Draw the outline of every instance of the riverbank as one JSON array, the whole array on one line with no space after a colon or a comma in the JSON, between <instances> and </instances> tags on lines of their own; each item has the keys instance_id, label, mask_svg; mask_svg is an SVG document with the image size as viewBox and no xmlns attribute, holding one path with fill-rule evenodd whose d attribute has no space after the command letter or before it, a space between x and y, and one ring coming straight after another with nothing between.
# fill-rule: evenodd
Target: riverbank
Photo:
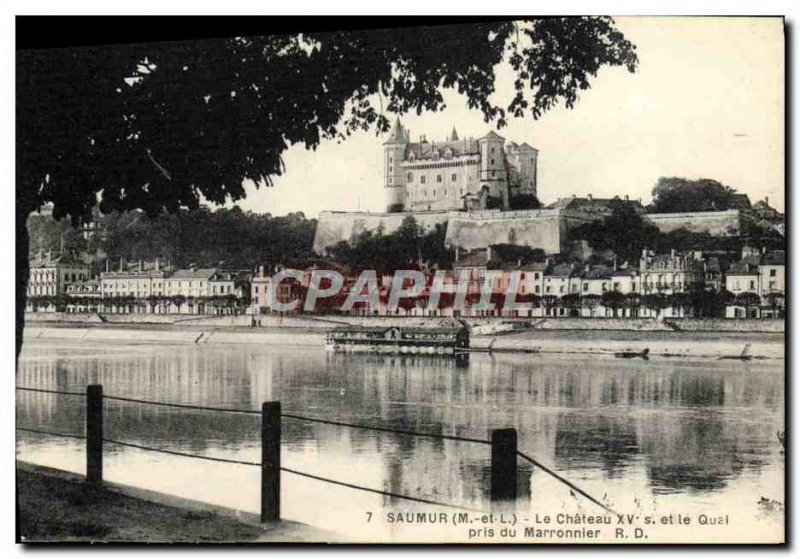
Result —
<instances>
[{"instance_id":1,"label":"riverbank","mask_svg":"<svg viewBox=\"0 0 800 559\"><path fill-rule=\"evenodd\" d=\"M385 324L435 322L441 319L414 316L404 317L387 317L316 315L259 315L255 317L249 315L227 316L201 315L113 314L26 313L26 324L53 326L116 326L120 327L139 326L152 328L177 326L187 329L237 329L249 331L257 331L267 328L298 328L327 331L337 326L358 324L377 326ZM785 331L785 319L670 318L666 319L642 318L575 318L561 317L515 318L488 317L462 319L475 333L509 328L529 330L567 330L691 332L750 332L781 333Z\"/></svg>"},{"instance_id":2,"label":"riverbank","mask_svg":"<svg viewBox=\"0 0 800 559\"><path fill-rule=\"evenodd\" d=\"M323 543L332 541L331 534L297 522L287 521L259 524L255 516L174 497L114 484L97 485L86 483L80 475L17 461L16 479L17 491L19 534L23 543L66 542L205 543L251 543L288 542Z\"/></svg>"},{"instance_id":3,"label":"riverbank","mask_svg":"<svg viewBox=\"0 0 800 559\"><path fill-rule=\"evenodd\" d=\"M638 352L648 348L651 357L692 357L716 359L740 354L746 345L753 359L785 359L785 335L780 332L726 332L706 331L583 329L560 330L552 329L530 329L471 336L470 347L472 351L499 353L524 353L585 354L613 356L619 352ZM84 325L57 323L29 323L24 332L24 342L29 343L44 342L48 340L79 343L162 344L210 346L221 344L255 344L265 346L324 348L327 329L291 326L250 328L242 327L191 328L178 324L104 324Z\"/></svg>"}]
</instances>

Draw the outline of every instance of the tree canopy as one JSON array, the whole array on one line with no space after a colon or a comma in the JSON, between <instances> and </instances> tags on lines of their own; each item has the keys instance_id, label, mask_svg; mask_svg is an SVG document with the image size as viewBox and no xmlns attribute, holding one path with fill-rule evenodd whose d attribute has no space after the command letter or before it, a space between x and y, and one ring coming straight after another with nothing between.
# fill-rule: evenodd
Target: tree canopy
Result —
<instances>
[{"instance_id":1,"label":"tree canopy","mask_svg":"<svg viewBox=\"0 0 800 559\"><path fill-rule=\"evenodd\" d=\"M749 209L750 204L745 195L740 194L735 190L712 179L689 180L684 178L672 177L660 177L652 191L653 199L650 211L654 213L717 211L732 209Z\"/></svg>"},{"instance_id":2,"label":"tree canopy","mask_svg":"<svg viewBox=\"0 0 800 559\"><path fill-rule=\"evenodd\" d=\"M509 117L538 116L562 100L570 108L602 66L624 66L633 72L637 63L634 46L616 29L610 17L552 18L520 22L500 21L462 25L236 38L220 40L23 51L17 57L18 188L26 193L24 209L29 211L52 200L55 218L91 219L90 209L99 201L102 211L140 208L152 215L182 207L197 207L202 198L217 204L244 197L243 179L268 182L283 171L281 155L292 143L314 148L324 139L340 139L358 129L388 130L388 113L435 111L445 107L440 88L452 88L464 95L469 106L482 112L485 119L503 127ZM495 70L502 60L508 60L515 73L514 98L495 100Z\"/></svg>"}]
</instances>

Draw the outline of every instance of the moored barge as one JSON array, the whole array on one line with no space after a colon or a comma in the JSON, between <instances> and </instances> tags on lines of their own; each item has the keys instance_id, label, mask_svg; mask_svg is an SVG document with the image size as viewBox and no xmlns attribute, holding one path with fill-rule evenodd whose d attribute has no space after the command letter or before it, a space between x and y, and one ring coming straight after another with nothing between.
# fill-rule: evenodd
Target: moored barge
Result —
<instances>
[{"instance_id":1,"label":"moored barge","mask_svg":"<svg viewBox=\"0 0 800 559\"><path fill-rule=\"evenodd\" d=\"M358 325L337 327L328 333L325 346L329 351L347 353L415 354L455 355L469 348L469 331L464 325L456 322L452 324L432 326L368 326Z\"/></svg>"}]
</instances>

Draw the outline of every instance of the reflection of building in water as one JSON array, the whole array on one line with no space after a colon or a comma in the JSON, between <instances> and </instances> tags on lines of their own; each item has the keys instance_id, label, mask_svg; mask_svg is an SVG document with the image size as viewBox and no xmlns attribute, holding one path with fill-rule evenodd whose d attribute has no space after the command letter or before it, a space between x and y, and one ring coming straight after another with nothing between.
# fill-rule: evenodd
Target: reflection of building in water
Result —
<instances>
[{"instance_id":1,"label":"reflection of building in water","mask_svg":"<svg viewBox=\"0 0 800 559\"><path fill-rule=\"evenodd\" d=\"M468 368L458 368L452 360L378 356L339 356L306 349L287 350L255 347L138 346L120 344L112 348L30 345L24 348L17 379L18 385L83 392L88 383L103 383L106 394L161 401L257 410L263 400L280 399L284 409L313 417L431 433L486 439L490 428L517 427L520 449L559 469L600 469L608 476L629 474L643 464L652 484L660 490L712 487L747 469L759 469L774 451L775 427L781 420L784 391L778 366L764 363L758 375L749 374L745 364L720 362L655 361L645 364L609 359L593 359L590 374L585 359L551 358L545 356L473 355ZM286 420L283 424L285 445L336 459L374 461L387 487L412 496L418 487L465 500L480 500L487 484L488 446L403 437L384 433ZM193 411L118 402L107 403L108 436L122 440L164 443L185 448L246 448L258 455L259 416ZM83 433L84 398L17 392L17 423L61 432ZM309 471L322 464L308 462ZM530 483L519 482L521 491Z\"/></svg>"}]
</instances>

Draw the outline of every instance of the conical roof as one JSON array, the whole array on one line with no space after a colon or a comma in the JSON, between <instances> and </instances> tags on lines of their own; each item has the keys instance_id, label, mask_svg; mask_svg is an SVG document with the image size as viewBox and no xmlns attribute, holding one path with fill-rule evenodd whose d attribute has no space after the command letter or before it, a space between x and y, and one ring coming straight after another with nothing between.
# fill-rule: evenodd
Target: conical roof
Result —
<instances>
[{"instance_id":1,"label":"conical roof","mask_svg":"<svg viewBox=\"0 0 800 559\"><path fill-rule=\"evenodd\" d=\"M456 141L459 139L456 130L454 126L453 128L450 140L452 141Z\"/></svg>"},{"instance_id":2,"label":"conical roof","mask_svg":"<svg viewBox=\"0 0 800 559\"><path fill-rule=\"evenodd\" d=\"M406 137L403 130L403 127L398 116L390 132L389 137L384 144L406 143L407 141Z\"/></svg>"}]
</instances>

